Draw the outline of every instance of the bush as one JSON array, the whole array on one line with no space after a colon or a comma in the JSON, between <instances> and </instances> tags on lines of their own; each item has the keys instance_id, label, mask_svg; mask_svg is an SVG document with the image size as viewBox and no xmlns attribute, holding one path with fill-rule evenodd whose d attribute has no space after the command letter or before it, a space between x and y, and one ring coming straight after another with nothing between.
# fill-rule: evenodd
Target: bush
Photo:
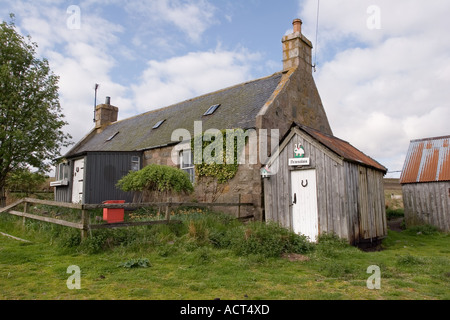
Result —
<instances>
[{"instance_id":1,"label":"bush","mask_svg":"<svg viewBox=\"0 0 450 320\"><path fill-rule=\"evenodd\" d=\"M127 192L132 191L146 191L169 192L175 192L179 193L184 192L193 192L193 186L187 173L174 167L152 164L139 171L131 172L120 180L118 182L116 186L122 190Z\"/></svg>"}]
</instances>

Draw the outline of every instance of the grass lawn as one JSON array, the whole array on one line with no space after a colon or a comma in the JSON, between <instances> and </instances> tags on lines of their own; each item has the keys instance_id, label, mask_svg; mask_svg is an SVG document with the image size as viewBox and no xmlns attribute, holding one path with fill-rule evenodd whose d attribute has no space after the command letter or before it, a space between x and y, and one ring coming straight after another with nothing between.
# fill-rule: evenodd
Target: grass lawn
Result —
<instances>
[{"instance_id":1,"label":"grass lawn","mask_svg":"<svg viewBox=\"0 0 450 320\"><path fill-rule=\"evenodd\" d=\"M93 234L89 240L78 245L77 240L78 231L48 224L30 221L22 228L21 219L0 214L0 231L32 242L25 243L0 235L0 300L98 300L102 299L141 300L212 300L216 298L223 300L369 300L373 299L390 300L450 300L450 235L436 232L427 228L406 230L401 232L390 231L383 244L383 250L375 252L364 252L343 243L330 236L323 238L318 244L306 246L298 238L292 237L298 260L281 257L275 249L281 239L292 239L284 233L277 239L274 235L276 229L253 228L249 225L238 225L227 220L226 224L219 224L209 212L184 217L183 224L177 227L157 226L113 231L100 235ZM372 290L367 289L367 267L377 265L381 271L381 289ZM67 286L68 275L67 267L77 265L81 271L81 290L69 290ZM248 246L237 247L232 238L242 234ZM147 265L138 266L137 261L148 261Z\"/></svg>"}]
</instances>

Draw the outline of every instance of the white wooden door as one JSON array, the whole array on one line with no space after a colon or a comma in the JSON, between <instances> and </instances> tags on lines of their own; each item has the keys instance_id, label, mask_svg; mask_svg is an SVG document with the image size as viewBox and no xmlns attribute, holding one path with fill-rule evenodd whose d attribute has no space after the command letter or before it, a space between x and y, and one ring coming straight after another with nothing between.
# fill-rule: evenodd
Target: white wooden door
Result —
<instances>
[{"instance_id":1,"label":"white wooden door","mask_svg":"<svg viewBox=\"0 0 450 320\"><path fill-rule=\"evenodd\" d=\"M84 174L84 163L85 163L84 159L79 159L74 162L73 182L72 191L72 202L75 203L82 203L83 199Z\"/></svg>"},{"instance_id":2,"label":"white wooden door","mask_svg":"<svg viewBox=\"0 0 450 320\"><path fill-rule=\"evenodd\" d=\"M291 174L292 206L292 216L293 230L295 233L304 235L309 237L310 241L314 242L317 240L318 232L318 213L317 198L316 175L316 171L314 170L308 170L292 171Z\"/></svg>"}]
</instances>

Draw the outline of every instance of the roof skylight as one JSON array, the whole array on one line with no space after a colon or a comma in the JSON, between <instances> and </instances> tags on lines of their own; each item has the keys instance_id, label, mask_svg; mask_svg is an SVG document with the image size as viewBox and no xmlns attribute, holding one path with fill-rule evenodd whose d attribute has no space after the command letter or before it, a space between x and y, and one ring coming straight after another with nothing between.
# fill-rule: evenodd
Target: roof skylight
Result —
<instances>
[{"instance_id":1,"label":"roof skylight","mask_svg":"<svg viewBox=\"0 0 450 320\"><path fill-rule=\"evenodd\" d=\"M212 115L221 105L219 104L218 104L211 106L204 114L204 116Z\"/></svg>"},{"instance_id":2,"label":"roof skylight","mask_svg":"<svg viewBox=\"0 0 450 320\"><path fill-rule=\"evenodd\" d=\"M105 141L108 142L115 138L120 132L118 131L116 132Z\"/></svg>"},{"instance_id":3,"label":"roof skylight","mask_svg":"<svg viewBox=\"0 0 450 320\"><path fill-rule=\"evenodd\" d=\"M160 120L162 121L158 121L153 127L153 129L157 129L167 120Z\"/></svg>"}]
</instances>

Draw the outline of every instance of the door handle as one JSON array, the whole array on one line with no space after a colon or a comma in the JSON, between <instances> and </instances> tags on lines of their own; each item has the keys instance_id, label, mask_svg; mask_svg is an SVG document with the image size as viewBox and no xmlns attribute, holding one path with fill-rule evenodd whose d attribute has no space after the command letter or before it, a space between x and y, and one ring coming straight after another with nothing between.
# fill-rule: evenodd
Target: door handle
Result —
<instances>
[{"instance_id":1,"label":"door handle","mask_svg":"<svg viewBox=\"0 0 450 320\"><path fill-rule=\"evenodd\" d=\"M297 203L297 199L296 194L295 192L294 195L293 204L296 204Z\"/></svg>"}]
</instances>

